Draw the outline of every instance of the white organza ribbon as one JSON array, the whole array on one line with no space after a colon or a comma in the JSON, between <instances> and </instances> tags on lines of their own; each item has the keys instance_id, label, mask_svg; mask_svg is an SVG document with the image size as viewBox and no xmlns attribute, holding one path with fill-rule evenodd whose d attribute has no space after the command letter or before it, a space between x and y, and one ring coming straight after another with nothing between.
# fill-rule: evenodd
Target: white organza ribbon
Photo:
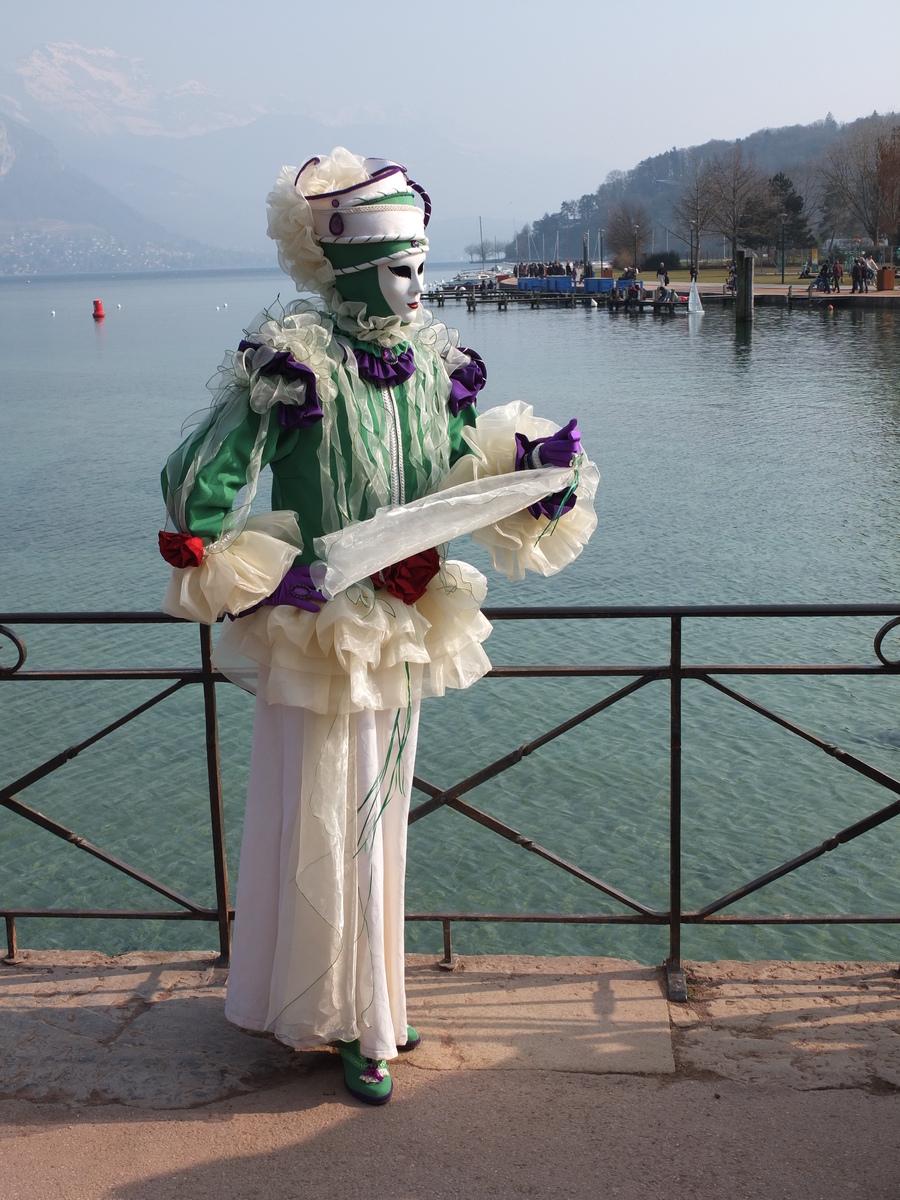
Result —
<instances>
[{"instance_id":1,"label":"white organza ribbon","mask_svg":"<svg viewBox=\"0 0 900 1200\"><path fill-rule=\"evenodd\" d=\"M536 470L474 479L402 506L381 508L373 517L317 539L313 542L319 561L311 569L316 586L332 597L383 569L406 558L502 520L550 495L568 488L576 476L572 468L543 468ZM535 521L535 538L541 528Z\"/></svg>"}]
</instances>

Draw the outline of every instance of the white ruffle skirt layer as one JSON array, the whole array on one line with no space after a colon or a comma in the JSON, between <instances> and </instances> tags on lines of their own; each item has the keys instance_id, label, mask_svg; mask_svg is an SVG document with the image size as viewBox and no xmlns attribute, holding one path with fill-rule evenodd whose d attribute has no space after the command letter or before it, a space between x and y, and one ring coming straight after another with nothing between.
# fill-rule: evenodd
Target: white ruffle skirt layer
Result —
<instances>
[{"instance_id":1,"label":"white ruffle skirt layer","mask_svg":"<svg viewBox=\"0 0 900 1200\"><path fill-rule=\"evenodd\" d=\"M491 627L478 608L484 595L484 577L466 564L447 561L416 605L410 606L371 588L349 589L314 614L284 606L268 607L226 625L214 655L217 668L258 695L236 905L233 952L226 999L226 1017L243 1028L268 1031L297 1049L359 1037L364 1055L391 1059L407 1036L404 972L404 899L407 826L421 697L470 685L491 666L481 646Z\"/></svg>"}]
</instances>

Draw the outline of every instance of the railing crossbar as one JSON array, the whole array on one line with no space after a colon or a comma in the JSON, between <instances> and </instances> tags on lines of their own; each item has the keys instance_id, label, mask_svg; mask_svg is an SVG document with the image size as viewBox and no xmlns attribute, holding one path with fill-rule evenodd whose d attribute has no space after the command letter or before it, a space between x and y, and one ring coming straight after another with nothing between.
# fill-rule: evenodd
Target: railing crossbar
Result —
<instances>
[{"instance_id":1,"label":"railing crossbar","mask_svg":"<svg viewBox=\"0 0 900 1200\"><path fill-rule=\"evenodd\" d=\"M761 875L752 881L694 912L692 916L703 918L754 892L844 844L875 828L900 814L900 799L838 832L815 847Z\"/></svg>"},{"instance_id":2,"label":"railing crossbar","mask_svg":"<svg viewBox=\"0 0 900 1200\"><path fill-rule=\"evenodd\" d=\"M0 909L0 916L5 917L8 922L21 918L100 919L133 920L162 920L214 922L218 920L217 909L197 906L189 910L141 910L32 908L14 908ZM233 907L230 911L230 918L234 916Z\"/></svg>"},{"instance_id":3,"label":"railing crossbar","mask_svg":"<svg viewBox=\"0 0 900 1200\"><path fill-rule=\"evenodd\" d=\"M420 789L431 793L431 798L417 806L410 812L408 820L411 824L502 773L544 745L588 720L658 678L658 673L654 672L645 675L613 693L532 741L521 746L498 759L452 787L439 791L431 785ZM420 787L417 776L413 781Z\"/></svg>"},{"instance_id":4,"label":"railing crossbar","mask_svg":"<svg viewBox=\"0 0 900 1200\"><path fill-rule=\"evenodd\" d=\"M179 691L185 685L179 681L171 687L151 698L80 742L55 755L34 769L0 790L0 804L6 804L7 799L51 774L79 755L83 751Z\"/></svg>"},{"instance_id":5,"label":"railing crossbar","mask_svg":"<svg viewBox=\"0 0 900 1200\"><path fill-rule=\"evenodd\" d=\"M666 918L663 914L642 904L622 892L555 854L504 822L459 799L447 801L447 806L500 836L547 861L644 916Z\"/></svg>"},{"instance_id":6,"label":"railing crossbar","mask_svg":"<svg viewBox=\"0 0 900 1200\"><path fill-rule=\"evenodd\" d=\"M852 754L810 732L714 679L704 675L696 676L711 687L820 749L843 764L895 794L900 795L900 781Z\"/></svg>"},{"instance_id":7,"label":"railing crossbar","mask_svg":"<svg viewBox=\"0 0 900 1200\"><path fill-rule=\"evenodd\" d=\"M136 868L85 839L69 828L13 797L5 797L2 801L2 805L14 814L27 820L78 849L94 857L185 908L191 911L200 911L202 907Z\"/></svg>"},{"instance_id":8,"label":"railing crossbar","mask_svg":"<svg viewBox=\"0 0 900 1200\"><path fill-rule=\"evenodd\" d=\"M46 682L112 681L179 680L182 684L199 683L203 681L203 672L196 668L179 668L74 668L49 670L20 670L14 674L17 681ZM224 676L218 675L218 679L224 682Z\"/></svg>"}]
</instances>

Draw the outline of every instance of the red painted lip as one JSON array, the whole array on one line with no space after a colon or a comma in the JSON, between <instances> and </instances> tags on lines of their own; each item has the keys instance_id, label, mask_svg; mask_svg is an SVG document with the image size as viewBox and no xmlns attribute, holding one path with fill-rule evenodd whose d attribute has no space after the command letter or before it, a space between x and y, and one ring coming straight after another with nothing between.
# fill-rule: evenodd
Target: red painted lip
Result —
<instances>
[{"instance_id":1,"label":"red painted lip","mask_svg":"<svg viewBox=\"0 0 900 1200\"><path fill-rule=\"evenodd\" d=\"M413 302L408 304L408 308L415 309L419 307L418 302Z\"/></svg>"}]
</instances>

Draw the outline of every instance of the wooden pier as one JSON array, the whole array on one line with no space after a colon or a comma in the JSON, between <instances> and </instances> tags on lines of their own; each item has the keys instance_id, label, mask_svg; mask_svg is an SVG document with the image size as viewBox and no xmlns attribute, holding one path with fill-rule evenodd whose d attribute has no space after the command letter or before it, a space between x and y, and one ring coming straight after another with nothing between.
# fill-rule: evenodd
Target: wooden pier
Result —
<instances>
[{"instance_id":1,"label":"wooden pier","mask_svg":"<svg viewBox=\"0 0 900 1200\"><path fill-rule=\"evenodd\" d=\"M658 301L654 299L657 288L648 289L640 299L629 298L616 291L604 293L585 293L580 287L568 292L526 291L504 286L483 290L446 285L443 289L432 289L423 296L426 306L442 308L449 303L465 304L467 311L475 312L482 308L496 308L498 312L524 306L533 310L603 308L610 313L676 315L687 313L687 303L677 300ZM852 294L847 287L839 293L818 292L805 282L783 286L755 285L751 301L754 307L861 308L900 308L900 290ZM721 283L699 289L704 308L729 307L735 305L735 294Z\"/></svg>"},{"instance_id":2,"label":"wooden pier","mask_svg":"<svg viewBox=\"0 0 900 1200\"><path fill-rule=\"evenodd\" d=\"M526 306L531 309L552 308L606 308L612 312L643 312L648 311L671 314L686 310L686 303L673 300L661 302L653 299L651 293L643 298L633 299L614 293L586 294L582 291L556 292L519 291L515 289L495 289L483 290L464 289L460 295L457 289L434 290L423 295L426 305L433 307L444 307L448 302L465 303L467 311L474 312L481 308L495 308L499 311L506 311L510 305L514 307Z\"/></svg>"}]
</instances>

